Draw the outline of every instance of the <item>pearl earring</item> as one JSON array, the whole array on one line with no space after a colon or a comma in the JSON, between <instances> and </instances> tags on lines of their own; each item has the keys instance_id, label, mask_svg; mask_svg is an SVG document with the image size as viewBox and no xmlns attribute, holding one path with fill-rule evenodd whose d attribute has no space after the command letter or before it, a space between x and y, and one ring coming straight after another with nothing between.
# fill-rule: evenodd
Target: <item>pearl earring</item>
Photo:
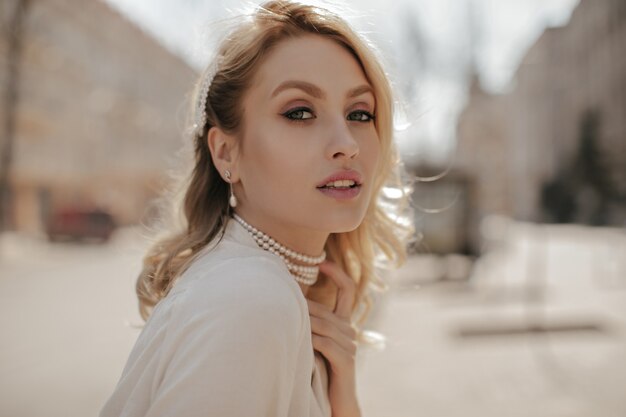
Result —
<instances>
[{"instance_id":1,"label":"pearl earring","mask_svg":"<svg viewBox=\"0 0 626 417\"><path fill-rule=\"evenodd\" d=\"M231 176L231 174L229 170L225 170L225 175L229 183L230 187L230 192L229 205L234 208L237 204L237 200L233 192L232 187L232 183L230 182Z\"/></svg>"}]
</instances>

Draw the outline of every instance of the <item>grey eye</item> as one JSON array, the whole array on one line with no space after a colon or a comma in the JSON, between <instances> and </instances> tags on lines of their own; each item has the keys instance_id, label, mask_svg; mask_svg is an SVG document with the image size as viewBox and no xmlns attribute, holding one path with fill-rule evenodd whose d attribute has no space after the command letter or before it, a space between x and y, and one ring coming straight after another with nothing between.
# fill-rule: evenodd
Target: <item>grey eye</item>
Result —
<instances>
[{"instance_id":1,"label":"grey eye","mask_svg":"<svg viewBox=\"0 0 626 417\"><path fill-rule=\"evenodd\" d=\"M311 111L307 108L297 108L293 110L291 110L283 114L285 117L291 120L306 120L314 118L314 117Z\"/></svg>"},{"instance_id":2,"label":"grey eye","mask_svg":"<svg viewBox=\"0 0 626 417\"><path fill-rule=\"evenodd\" d=\"M366 111L361 110L359 111L355 111L351 113L348 115L348 119L352 121L367 122L374 120L374 116L368 112Z\"/></svg>"}]
</instances>

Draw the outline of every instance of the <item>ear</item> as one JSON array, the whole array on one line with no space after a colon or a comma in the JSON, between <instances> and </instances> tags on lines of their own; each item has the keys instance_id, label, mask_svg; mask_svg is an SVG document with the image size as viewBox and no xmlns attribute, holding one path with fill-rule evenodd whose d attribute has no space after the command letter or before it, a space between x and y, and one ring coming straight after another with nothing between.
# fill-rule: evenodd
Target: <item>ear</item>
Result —
<instances>
[{"instance_id":1,"label":"ear","mask_svg":"<svg viewBox=\"0 0 626 417\"><path fill-rule=\"evenodd\" d=\"M239 154L238 149L238 143L235 137L226 133L216 126L210 128L207 137L207 142L212 160L216 168L224 180L228 182L224 174L227 169L231 172L231 177L230 182L234 183L238 181L237 163Z\"/></svg>"}]
</instances>

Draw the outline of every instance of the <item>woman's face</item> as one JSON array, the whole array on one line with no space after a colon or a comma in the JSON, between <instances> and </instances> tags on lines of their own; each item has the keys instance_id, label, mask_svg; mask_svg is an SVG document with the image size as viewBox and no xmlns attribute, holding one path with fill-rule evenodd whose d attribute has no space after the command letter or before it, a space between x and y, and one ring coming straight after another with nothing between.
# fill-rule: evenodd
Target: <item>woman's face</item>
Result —
<instances>
[{"instance_id":1,"label":"woman's face","mask_svg":"<svg viewBox=\"0 0 626 417\"><path fill-rule=\"evenodd\" d=\"M244 115L244 129L238 163L238 171L241 182L235 183L235 193L246 211L255 213L254 217L266 223L277 223L331 233L345 232L355 229L363 221L372 192L373 178L379 160L380 142L372 117L375 113L375 99L371 87L354 57L340 45L322 36L307 35L281 41L270 53L260 67L243 101ZM319 188L330 175L356 171L362 185L350 190Z\"/></svg>"}]
</instances>

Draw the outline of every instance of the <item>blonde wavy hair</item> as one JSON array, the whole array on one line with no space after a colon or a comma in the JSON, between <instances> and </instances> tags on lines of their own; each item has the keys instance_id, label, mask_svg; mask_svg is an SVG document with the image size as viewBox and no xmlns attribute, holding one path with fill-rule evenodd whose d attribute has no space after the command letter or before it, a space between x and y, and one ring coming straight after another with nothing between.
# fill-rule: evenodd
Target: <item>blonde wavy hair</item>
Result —
<instances>
[{"instance_id":1,"label":"blonde wavy hair","mask_svg":"<svg viewBox=\"0 0 626 417\"><path fill-rule=\"evenodd\" d=\"M383 269L396 268L405 263L407 245L414 235L413 213L409 201L412 185L408 180L393 141L393 101L390 83L377 57L376 49L353 30L342 18L326 9L287 1L269 1L260 6L249 18L242 21L223 39L213 62L199 79L192 96L191 123L198 120L197 105L206 77L212 77L205 106L199 110L206 114L206 122L200 134L193 136L193 168L173 183L162 199L168 205L161 214L162 228L143 261L143 268L136 283L140 314L145 321L157 303L168 294L178 278L194 260L200 251L216 238L221 238L229 215L229 186L218 173L212 161L207 143L207 132L213 126L218 126L229 133L239 133L242 128L242 97L263 60L281 40L312 33L333 40L348 50L359 63L373 88L377 106L375 125L381 144L379 171L375 175L374 191L363 222L352 232L330 234L326 244L327 258L342 267L356 284L357 294L353 310L353 323L359 327L366 320L373 302L371 291L384 291L389 287L381 277ZM337 288L330 278L321 275L316 283L308 289L307 297L332 307L336 303Z\"/></svg>"}]
</instances>

